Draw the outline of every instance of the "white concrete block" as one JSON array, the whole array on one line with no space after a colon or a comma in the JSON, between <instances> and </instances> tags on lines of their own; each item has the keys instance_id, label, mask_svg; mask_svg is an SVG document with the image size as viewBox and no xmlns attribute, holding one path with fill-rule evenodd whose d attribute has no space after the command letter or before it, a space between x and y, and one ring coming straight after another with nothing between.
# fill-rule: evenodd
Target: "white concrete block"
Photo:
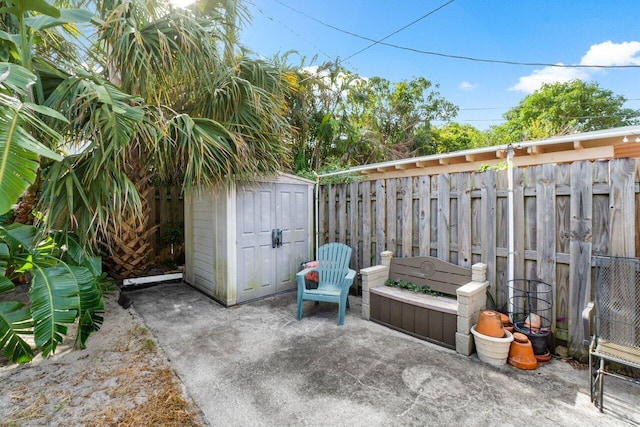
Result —
<instances>
[{"instance_id":1,"label":"white concrete block","mask_svg":"<svg viewBox=\"0 0 640 427\"><path fill-rule=\"evenodd\" d=\"M382 252L381 253L381 264L384 266L390 266L390 263L393 256L393 252L389 251L384 251Z\"/></svg>"},{"instance_id":2,"label":"white concrete block","mask_svg":"<svg viewBox=\"0 0 640 427\"><path fill-rule=\"evenodd\" d=\"M479 294L486 294L486 289L489 285L489 281L478 282L472 281L460 287L456 291L456 296L468 296L470 297Z\"/></svg>"},{"instance_id":3,"label":"white concrete block","mask_svg":"<svg viewBox=\"0 0 640 427\"><path fill-rule=\"evenodd\" d=\"M477 263L472 266L472 280L476 282L482 282L486 281L486 275L487 265L483 263Z\"/></svg>"},{"instance_id":4,"label":"white concrete block","mask_svg":"<svg viewBox=\"0 0 640 427\"><path fill-rule=\"evenodd\" d=\"M362 318L366 320L370 320L370 305L368 304L364 304L363 302L362 307Z\"/></svg>"},{"instance_id":5,"label":"white concrete block","mask_svg":"<svg viewBox=\"0 0 640 427\"><path fill-rule=\"evenodd\" d=\"M456 333L455 339L456 343L456 352L464 355L468 356L472 354L474 350L474 345L473 336L468 334Z\"/></svg>"},{"instance_id":6,"label":"white concrete block","mask_svg":"<svg viewBox=\"0 0 640 427\"><path fill-rule=\"evenodd\" d=\"M465 334L469 334L471 329L471 328L476 321L477 317L465 317L458 315L457 318L457 332Z\"/></svg>"},{"instance_id":7,"label":"white concrete block","mask_svg":"<svg viewBox=\"0 0 640 427\"><path fill-rule=\"evenodd\" d=\"M458 303L457 308L457 312L458 316L467 317L472 317L474 313L475 310L473 306L466 304L464 304Z\"/></svg>"}]
</instances>

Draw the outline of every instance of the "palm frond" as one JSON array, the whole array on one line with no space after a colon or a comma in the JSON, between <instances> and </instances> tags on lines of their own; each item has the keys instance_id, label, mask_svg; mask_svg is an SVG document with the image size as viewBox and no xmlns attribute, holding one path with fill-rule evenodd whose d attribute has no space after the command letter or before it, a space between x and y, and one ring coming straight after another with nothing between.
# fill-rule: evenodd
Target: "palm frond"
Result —
<instances>
[{"instance_id":1,"label":"palm frond","mask_svg":"<svg viewBox=\"0 0 640 427\"><path fill-rule=\"evenodd\" d=\"M42 165L47 179L43 182L42 195L38 207L43 213L49 224L64 230L83 230L78 235L81 244L92 244L98 234L106 232L109 223L117 225L126 215L140 213L140 200L136 190L126 173L126 156L137 136L154 131L145 119L145 111L140 105L140 99L126 94L116 88L85 73L63 79L51 93L47 101L48 105L67 114L70 122L66 129L66 144L59 149L68 153L62 162Z\"/></svg>"},{"instance_id":2,"label":"palm frond","mask_svg":"<svg viewBox=\"0 0 640 427\"><path fill-rule=\"evenodd\" d=\"M184 9L171 10L162 16L156 16L157 11L149 10L142 1L130 1L115 4L103 13L104 24L100 28L99 33L109 61L104 67L118 70L119 75L111 75L110 79L120 80L122 88L127 92L140 94L150 103L171 104L177 83L183 91L208 83L202 77L212 73L220 62L216 44L216 38L212 31L213 22L197 18Z\"/></svg>"}]
</instances>

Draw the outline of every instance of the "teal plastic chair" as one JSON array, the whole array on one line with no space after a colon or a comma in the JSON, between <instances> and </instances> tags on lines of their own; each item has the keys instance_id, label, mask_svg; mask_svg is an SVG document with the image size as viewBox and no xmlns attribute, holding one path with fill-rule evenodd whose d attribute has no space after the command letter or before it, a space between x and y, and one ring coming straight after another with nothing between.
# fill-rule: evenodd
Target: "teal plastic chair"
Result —
<instances>
[{"instance_id":1,"label":"teal plastic chair","mask_svg":"<svg viewBox=\"0 0 640 427\"><path fill-rule=\"evenodd\" d=\"M297 317L299 321L302 317L302 307L304 299L319 302L328 302L337 303L339 309L338 326L343 325L346 307L348 307L348 293L356 274L355 270L349 269L349 264L352 250L349 246L338 243L331 243L319 247L317 256L318 266L313 268L308 268L297 273ZM314 270L317 271L319 280L317 289L307 289L305 285L305 275Z\"/></svg>"}]
</instances>

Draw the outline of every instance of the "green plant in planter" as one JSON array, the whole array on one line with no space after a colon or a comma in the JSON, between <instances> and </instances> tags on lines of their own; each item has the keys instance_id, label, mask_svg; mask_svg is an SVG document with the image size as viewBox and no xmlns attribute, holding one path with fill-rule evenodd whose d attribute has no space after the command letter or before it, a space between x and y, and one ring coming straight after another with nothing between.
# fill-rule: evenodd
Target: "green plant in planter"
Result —
<instances>
[{"instance_id":1,"label":"green plant in planter","mask_svg":"<svg viewBox=\"0 0 640 427\"><path fill-rule=\"evenodd\" d=\"M183 230L184 228L184 223L170 223L163 226L162 235L161 233L160 240L161 244L170 246L170 254L173 262L175 262L175 246L181 246L184 242Z\"/></svg>"},{"instance_id":2,"label":"green plant in planter","mask_svg":"<svg viewBox=\"0 0 640 427\"><path fill-rule=\"evenodd\" d=\"M398 288L405 289L418 293L422 293L434 296L442 296L443 294L439 292L431 290L431 289L428 285L418 286L410 282L404 280L400 280L396 281L389 278L385 283L386 287L387 286Z\"/></svg>"},{"instance_id":3,"label":"green plant in planter","mask_svg":"<svg viewBox=\"0 0 640 427\"><path fill-rule=\"evenodd\" d=\"M78 323L74 344L74 348L84 348L88 336L99 328L103 321L102 315L104 310L102 297L111 282L102 271L100 257L88 256L71 234L55 233L49 236L41 236L34 226L16 223L6 227L0 226L0 296L15 290L15 286L29 286L29 307L18 301L0 301L0 350L4 351L5 357L16 363L30 362L35 355L34 349L24 340L25 336L33 335L36 347L46 357L54 353L57 346L67 334L69 324Z\"/></svg>"}]
</instances>

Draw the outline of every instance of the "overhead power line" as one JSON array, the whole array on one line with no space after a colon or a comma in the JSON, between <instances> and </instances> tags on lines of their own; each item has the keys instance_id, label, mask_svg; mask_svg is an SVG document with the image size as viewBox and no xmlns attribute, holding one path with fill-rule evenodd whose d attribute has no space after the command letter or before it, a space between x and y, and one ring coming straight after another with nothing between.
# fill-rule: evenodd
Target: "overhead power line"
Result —
<instances>
[{"instance_id":1,"label":"overhead power line","mask_svg":"<svg viewBox=\"0 0 640 427\"><path fill-rule=\"evenodd\" d=\"M293 7L279 0L273 0L278 3L301 15L322 25L347 35L364 40L377 44L386 46L401 50L433 56L443 57L453 59L489 63L523 66L550 67L563 68L586 68L609 69L640 68L640 65L599 65L577 64L566 64L538 62L528 62L482 58L460 55L449 54L425 50L388 43L383 41L390 36L377 40L346 30L325 22ZM350 59L356 54L349 56ZM448 4L444 4L441 8Z\"/></svg>"},{"instance_id":2,"label":"overhead power line","mask_svg":"<svg viewBox=\"0 0 640 427\"><path fill-rule=\"evenodd\" d=\"M456 0L451 0L447 2L429 12L389 34L381 39L374 42L343 59L342 61L346 61L361 53L391 37L397 34L420 21L444 8Z\"/></svg>"},{"instance_id":3,"label":"overhead power line","mask_svg":"<svg viewBox=\"0 0 640 427\"><path fill-rule=\"evenodd\" d=\"M312 46L325 56L331 61L334 59L332 57L314 44L287 25L280 20L272 16L267 14L263 9L254 3L251 3L258 11L261 14L267 19L276 22L280 25L285 28L297 37L306 43L310 44Z\"/></svg>"}]
</instances>

